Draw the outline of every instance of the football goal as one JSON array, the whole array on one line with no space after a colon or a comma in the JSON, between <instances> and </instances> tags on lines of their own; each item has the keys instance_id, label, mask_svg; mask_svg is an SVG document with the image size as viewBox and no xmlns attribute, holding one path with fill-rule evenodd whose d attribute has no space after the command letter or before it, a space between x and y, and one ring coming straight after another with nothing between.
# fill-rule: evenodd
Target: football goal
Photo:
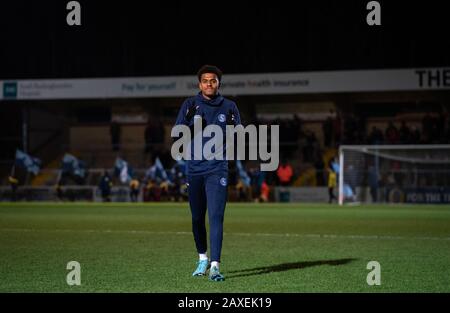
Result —
<instances>
[{"instance_id":1,"label":"football goal","mask_svg":"<svg viewBox=\"0 0 450 313\"><path fill-rule=\"evenodd\" d=\"M339 148L339 167L337 175L339 190L339 204L354 203L450 203L450 145L344 145Z\"/></svg>"}]
</instances>

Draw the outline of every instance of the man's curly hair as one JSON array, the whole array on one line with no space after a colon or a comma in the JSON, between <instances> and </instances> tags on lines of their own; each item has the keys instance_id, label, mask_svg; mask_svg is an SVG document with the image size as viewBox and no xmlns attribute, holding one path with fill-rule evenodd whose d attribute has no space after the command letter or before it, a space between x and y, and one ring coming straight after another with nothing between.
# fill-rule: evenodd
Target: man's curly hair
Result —
<instances>
[{"instance_id":1,"label":"man's curly hair","mask_svg":"<svg viewBox=\"0 0 450 313\"><path fill-rule=\"evenodd\" d=\"M202 74L208 73L212 73L217 75L217 76L220 83L222 76L222 72L218 67L211 65L203 65L199 70L197 73L198 79L200 83Z\"/></svg>"}]
</instances>

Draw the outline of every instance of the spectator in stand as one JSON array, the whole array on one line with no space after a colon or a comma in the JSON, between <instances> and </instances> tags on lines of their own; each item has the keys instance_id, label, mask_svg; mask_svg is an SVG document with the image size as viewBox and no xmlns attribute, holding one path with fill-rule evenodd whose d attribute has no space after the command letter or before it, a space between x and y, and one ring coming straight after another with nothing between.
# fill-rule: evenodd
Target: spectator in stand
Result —
<instances>
[{"instance_id":1,"label":"spectator in stand","mask_svg":"<svg viewBox=\"0 0 450 313\"><path fill-rule=\"evenodd\" d=\"M431 134L430 134L428 143L431 144L439 144L440 142L441 133L439 131L438 119L436 118L434 121L433 126L432 124Z\"/></svg>"},{"instance_id":2,"label":"spectator in stand","mask_svg":"<svg viewBox=\"0 0 450 313\"><path fill-rule=\"evenodd\" d=\"M433 128L434 120L430 112L427 112L425 116L423 117L422 122L422 134L425 139L426 142L429 142L431 138L432 128Z\"/></svg>"},{"instance_id":3,"label":"spectator in stand","mask_svg":"<svg viewBox=\"0 0 450 313\"><path fill-rule=\"evenodd\" d=\"M103 175L100 180L99 187L103 201L104 202L111 202L111 195L112 181L111 177L109 175L108 171L105 170Z\"/></svg>"},{"instance_id":4,"label":"spectator in stand","mask_svg":"<svg viewBox=\"0 0 450 313\"><path fill-rule=\"evenodd\" d=\"M372 130L368 137L368 141L370 145L378 145L383 144L384 139L381 130L379 129L375 126L374 127L373 125Z\"/></svg>"},{"instance_id":5,"label":"spectator in stand","mask_svg":"<svg viewBox=\"0 0 450 313\"><path fill-rule=\"evenodd\" d=\"M59 201L62 201L63 199L64 194L63 193L61 186L63 185L63 181L62 177L60 177L57 182L55 187L56 191L56 194Z\"/></svg>"},{"instance_id":6,"label":"spectator in stand","mask_svg":"<svg viewBox=\"0 0 450 313\"><path fill-rule=\"evenodd\" d=\"M161 195L161 189L159 185L155 180L151 179L149 179L145 188L144 200L147 201L160 201Z\"/></svg>"},{"instance_id":7,"label":"spectator in stand","mask_svg":"<svg viewBox=\"0 0 450 313\"><path fill-rule=\"evenodd\" d=\"M388 144L397 144L399 140L400 135L398 130L395 126L392 121L390 121L387 128L385 132L385 137Z\"/></svg>"},{"instance_id":8,"label":"spectator in stand","mask_svg":"<svg viewBox=\"0 0 450 313\"><path fill-rule=\"evenodd\" d=\"M249 169L249 173L248 173L251 179L251 193L254 200L257 201L257 197L261 194L261 188L262 182L265 180L266 172L261 172L259 166L254 166Z\"/></svg>"},{"instance_id":9,"label":"spectator in stand","mask_svg":"<svg viewBox=\"0 0 450 313\"><path fill-rule=\"evenodd\" d=\"M329 161L328 166L328 185L329 203L331 204L333 200L337 200L336 196L335 196L333 191L337 184L337 171L338 165L334 157Z\"/></svg>"},{"instance_id":10,"label":"spectator in stand","mask_svg":"<svg viewBox=\"0 0 450 313\"><path fill-rule=\"evenodd\" d=\"M261 185L261 191L260 196L259 198L260 202L267 202L269 201L270 189L269 185L267 184L265 180L264 180Z\"/></svg>"},{"instance_id":11,"label":"spectator in stand","mask_svg":"<svg viewBox=\"0 0 450 313\"><path fill-rule=\"evenodd\" d=\"M238 201L248 201L249 197L251 194L251 186L246 186L242 179L239 178L237 183L235 186L238 196Z\"/></svg>"},{"instance_id":12,"label":"spectator in stand","mask_svg":"<svg viewBox=\"0 0 450 313\"><path fill-rule=\"evenodd\" d=\"M18 185L19 181L18 180L14 175L10 175L8 178L8 181L11 187L11 201L15 202L16 200L17 202L17 193Z\"/></svg>"},{"instance_id":13,"label":"spectator in stand","mask_svg":"<svg viewBox=\"0 0 450 313\"><path fill-rule=\"evenodd\" d=\"M280 185L283 186L288 186L292 183L291 182L293 175L293 171L291 165L287 163L287 160L283 159L277 171L278 180Z\"/></svg>"},{"instance_id":14,"label":"spectator in stand","mask_svg":"<svg viewBox=\"0 0 450 313\"><path fill-rule=\"evenodd\" d=\"M139 194L140 189L139 188L140 184L138 179L135 176L130 182L130 198L132 202L137 202Z\"/></svg>"},{"instance_id":15,"label":"spectator in stand","mask_svg":"<svg viewBox=\"0 0 450 313\"><path fill-rule=\"evenodd\" d=\"M410 143L413 144L420 144L421 142L421 135L420 131L416 126L412 126L411 132Z\"/></svg>"},{"instance_id":16,"label":"spectator in stand","mask_svg":"<svg viewBox=\"0 0 450 313\"><path fill-rule=\"evenodd\" d=\"M411 142L411 132L405 121L404 120L401 122L401 126L399 131L399 135L400 143L403 144L410 144Z\"/></svg>"},{"instance_id":17,"label":"spectator in stand","mask_svg":"<svg viewBox=\"0 0 450 313\"><path fill-rule=\"evenodd\" d=\"M170 185L171 185L169 181L163 181L158 185L160 186L161 194L161 201L169 201L170 199Z\"/></svg>"}]
</instances>

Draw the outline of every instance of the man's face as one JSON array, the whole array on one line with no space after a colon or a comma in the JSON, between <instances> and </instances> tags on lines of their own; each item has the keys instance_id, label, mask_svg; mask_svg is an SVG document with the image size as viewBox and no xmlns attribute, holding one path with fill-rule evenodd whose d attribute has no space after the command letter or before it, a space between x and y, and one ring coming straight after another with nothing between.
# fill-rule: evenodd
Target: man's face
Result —
<instances>
[{"instance_id":1,"label":"man's face","mask_svg":"<svg viewBox=\"0 0 450 313\"><path fill-rule=\"evenodd\" d=\"M201 79L199 83L199 87L203 95L209 98L215 96L218 92L219 85L219 81L216 74L210 73L205 73L201 75Z\"/></svg>"}]
</instances>

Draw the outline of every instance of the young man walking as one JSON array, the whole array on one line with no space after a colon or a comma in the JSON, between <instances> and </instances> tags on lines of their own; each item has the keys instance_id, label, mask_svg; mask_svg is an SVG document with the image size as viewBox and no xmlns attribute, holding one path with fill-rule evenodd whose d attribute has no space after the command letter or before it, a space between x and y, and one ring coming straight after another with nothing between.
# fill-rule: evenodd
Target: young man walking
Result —
<instances>
[{"instance_id":1,"label":"young man walking","mask_svg":"<svg viewBox=\"0 0 450 313\"><path fill-rule=\"evenodd\" d=\"M191 160L187 160L187 180L189 201L192 218L192 229L195 243L199 258L196 268L192 276L205 276L209 267L209 280L214 281L221 281L225 279L220 270L220 262L222 245L224 214L227 198L228 162L226 158L225 141L223 145L223 160L213 159L208 161L202 154L201 159L194 157L194 140L191 140ZM200 91L196 96L186 99L182 105L176 121L176 125L185 125L189 126L193 135L194 121L201 118L203 129L208 125L218 125L222 130L225 138L226 125L240 125L240 115L236 104L232 101L221 96L219 92L222 76L222 72L216 66L204 65L197 73ZM207 255L207 236L205 220L207 211L210 228L210 261ZM202 152L204 144L209 138L202 138Z\"/></svg>"}]
</instances>

